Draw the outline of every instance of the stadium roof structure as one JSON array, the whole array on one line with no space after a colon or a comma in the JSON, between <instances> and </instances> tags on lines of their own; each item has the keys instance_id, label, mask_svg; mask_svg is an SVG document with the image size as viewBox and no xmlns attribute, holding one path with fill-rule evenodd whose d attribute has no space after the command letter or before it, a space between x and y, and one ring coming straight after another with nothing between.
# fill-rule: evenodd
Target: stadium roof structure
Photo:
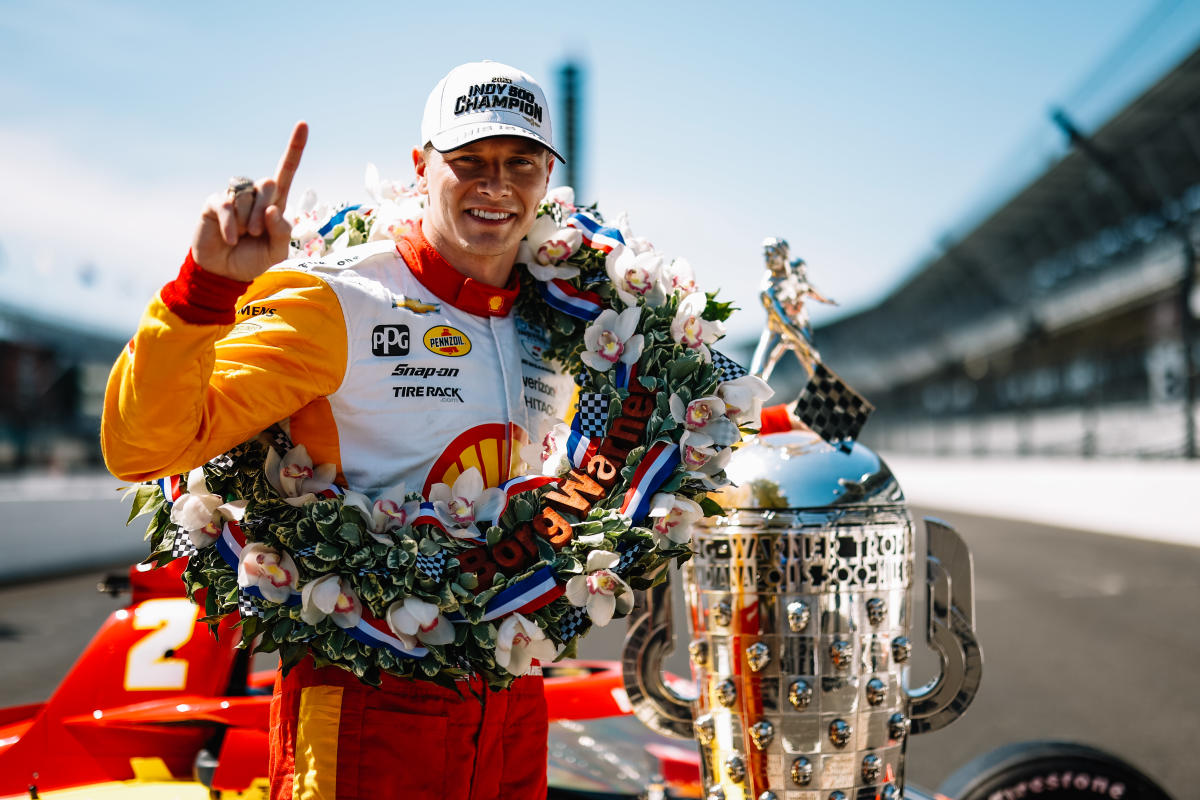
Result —
<instances>
[{"instance_id":1,"label":"stadium roof structure","mask_svg":"<svg viewBox=\"0 0 1200 800\"><path fill-rule=\"evenodd\" d=\"M1200 209L1200 49L1196 49L1091 133L1083 134L1066 112L1056 112L1053 121L1068 149L1061 148L1037 176L942 240L939 247L906 281L876 306L820 327L815 337L822 354L854 387L869 393L908 383L975 356L1006 351L1032 336L1055 332L1178 288L1183 269L1182 232Z\"/></svg>"},{"instance_id":2,"label":"stadium roof structure","mask_svg":"<svg viewBox=\"0 0 1200 800\"><path fill-rule=\"evenodd\" d=\"M6 342L19 343L50 350L70 360L83 361L111 362L120 352L126 341L107 332L81 327L74 323L66 321L56 321L38 313L26 311L11 305L0 303L0 344Z\"/></svg>"}]
</instances>

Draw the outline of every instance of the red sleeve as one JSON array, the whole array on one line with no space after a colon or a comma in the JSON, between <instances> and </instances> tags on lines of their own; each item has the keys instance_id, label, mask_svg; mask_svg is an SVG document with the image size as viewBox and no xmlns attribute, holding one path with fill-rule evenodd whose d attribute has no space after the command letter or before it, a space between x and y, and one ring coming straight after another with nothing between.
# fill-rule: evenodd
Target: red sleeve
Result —
<instances>
[{"instance_id":1,"label":"red sleeve","mask_svg":"<svg viewBox=\"0 0 1200 800\"><path fill-rule=\"evenodd\" d=\"M229 325L235 322L236 301L250 287L250 282L239 281L206 271L195 262L189 249L178 276L163 287L160 296L167 308L188 323Z\"/></svg>"}]
</instances>

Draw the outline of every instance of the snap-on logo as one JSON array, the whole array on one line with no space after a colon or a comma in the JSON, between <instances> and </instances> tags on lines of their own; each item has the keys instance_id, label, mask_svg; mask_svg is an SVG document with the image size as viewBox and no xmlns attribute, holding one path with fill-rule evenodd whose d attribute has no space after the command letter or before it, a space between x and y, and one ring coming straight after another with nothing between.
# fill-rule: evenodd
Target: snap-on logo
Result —
<instances>
[{"instance_id":1,"label":"snap-on logo","mask_svg":"<svg viewBox=\"0 0 1200 800\"><path fill-rule=\"evenodd\" d=\"M373 355L383 357L407 356L409 354L410 340L409 328L405 325L376 325L373 329L371 338L372 350Z\"/></svg>"},{"instance_id":2,"label":"snap-on logo","mask_svg":"<svg viewBox=\"0 0 1200 800\"><path fill-rule=\"evenodd\" d=\"M439 325L428 330L424 336L424 344L429 351L439 355L450 357L457 357L465 355L470 352L472 346L468 337L458 329L449 326Z\"/></svg>"}]
</instances>

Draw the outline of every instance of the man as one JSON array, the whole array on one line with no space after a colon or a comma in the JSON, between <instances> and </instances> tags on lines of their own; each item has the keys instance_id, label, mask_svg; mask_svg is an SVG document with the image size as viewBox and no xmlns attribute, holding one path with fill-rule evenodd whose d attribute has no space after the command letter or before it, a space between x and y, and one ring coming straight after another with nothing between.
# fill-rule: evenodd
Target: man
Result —
<instances>
[{"instance_id":1,"label":"man","mask_svg":"<svg viewBox=\"0 0 1200 800\"><path fill-rule=\"evenodd\" d=\"M565 409L572 383L540 360L540 334L510 313L518 289L513 269L519 244L535 220L556 156L545 93L529 75L500 63L482 62L457 66L435 87L426 105L414 166L426 206L422 225L401 238L343 250L325 261L284 261L291 233L283 211L307 138L307 125L298 122L274 178L233 181L229 192L208 198L181 273L156 296L109 378L101 440L109 469L126 480L139 481L190 470L282 420L316 464L334 463L339 483L372 497L400 482L421 494L475 466L490 487L507 479L534 424L529 408ZM509 692L490 693L479 680L464 682L461 695L427 683L390 678L376 691L337 667L318 669L308 659L277 681L271 716L271 797L531 798L545 796L547 722L539 673L518 678Z\"/></svg>"}]
</instances>

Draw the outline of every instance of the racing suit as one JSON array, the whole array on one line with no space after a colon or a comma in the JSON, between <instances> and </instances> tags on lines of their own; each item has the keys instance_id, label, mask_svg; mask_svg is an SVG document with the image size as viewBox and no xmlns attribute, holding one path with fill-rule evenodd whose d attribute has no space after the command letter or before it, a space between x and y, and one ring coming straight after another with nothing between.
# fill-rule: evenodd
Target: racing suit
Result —
<instances>
[{"instance_id":1,"label":"racing suit","mask_svg":"<svg viewBox=\"0 0 1200 800\"><path fill-rule=\"evenodd\" d=\"M188 257L179 276L156 296L110 375L102 424L102 445L109 470L125 480L139 481L192 469L283 419L289 422L292 441L306 446L314 464L335 463L340 484L371 496L400 482L427 496L433 483L452 483L461 472L476 466L491 487L513 475L520 462L519 448L541 424L565 413L574 383L540 358L546 336L511 313L518 286L492 287L464 277L441 257L418 228L399 242L376 242L340 251L321 260L287 260L248 285L203 271ZM423 682L388 677L377 691L335 666L317 670L308 659L278 680L271 710L271 798L313 797L512 798L545 796L547 715L538 674L518 678L509 692L490 692L477 680L464 682L460 694Z\"/></svg>"}]
</instances>

